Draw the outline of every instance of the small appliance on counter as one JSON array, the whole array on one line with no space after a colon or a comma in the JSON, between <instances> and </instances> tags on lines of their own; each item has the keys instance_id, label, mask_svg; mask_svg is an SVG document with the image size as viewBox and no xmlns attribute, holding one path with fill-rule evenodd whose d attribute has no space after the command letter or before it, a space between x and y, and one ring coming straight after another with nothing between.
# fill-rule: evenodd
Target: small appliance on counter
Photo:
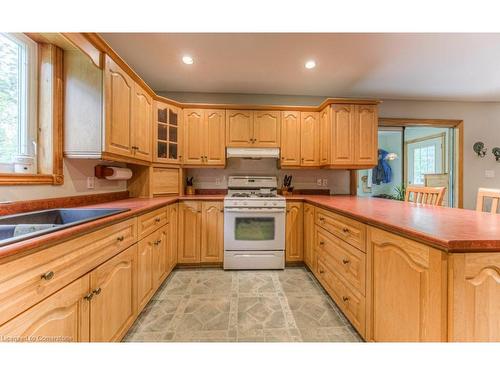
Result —
<instances>
[{"instance_id":1,"label":"small appliance on counter","mask_svg":"<svg viewBox=\"0 0 500 375\"><path fill-rule=\"evenodd\" d=\"M284 269L285 263L285 234L286 202L284 197L277 195L277 178L273 176L230 176L228 180L228 193L224 200L224 269Z\"/></svg>"}]
</instances>

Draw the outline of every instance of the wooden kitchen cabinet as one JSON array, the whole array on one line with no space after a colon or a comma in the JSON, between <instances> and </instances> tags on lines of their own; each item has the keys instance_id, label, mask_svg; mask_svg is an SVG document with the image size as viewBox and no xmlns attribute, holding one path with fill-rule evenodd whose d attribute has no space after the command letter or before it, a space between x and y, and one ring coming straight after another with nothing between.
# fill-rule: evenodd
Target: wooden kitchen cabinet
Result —
<instances>
[{"instance_id":1,"label":"wooden kitchen cabinet","mask_svg":"<svg viewBox=\"0 0 500 375\"><path fill-rule=\"evenodd\" d=\"M133 157L132 122L132 109L135 83L121 67L106 55L105 59L104 76L105 128L105 151L114 154L129 157Z\"/></svg>"},{"instance_id":2,"label":"wooden kitchen cabinet","mask_svg":"<svg viewBox=\"0 0 500 375\"><path fill-rule=\"evenodd\" d=\"M95 269L90 274L90 284L92 295L90 310L90 340L93 342L108 342L120 340L134 321L137 315L137 243Z\"/></svg>"},{"instance_id":3,"label":"wooden kitchen cabinet","mask_svg":"<svg viewBox=\"0 0 500 375\"><path fill-rule=\"evenodd\" d=\"M320 151L319 122L319 116L318 112L301 112L301 166L308 167L319 166Z\"/></svg>"},{"instance_id":4,"label":"wooden kitchen cabinet","mask_svg":"<svg viewBox=\"0 0 500 375\"><path fill-rule=\"evenodd\" d=\"M282 111L281 132L281 151L280 149L281 157L280 161L282 167L287 166L296 166L300 165L301 151L301 131L300 112L296 111Z\"/></svg>"},{"instance_id":5,"label":"wooden kitchen cabinet","mask_svg":"<svg viewBox=\"0 0 500 375\"><path fill-rule=\"evenodd\" d=\"M200 263L218 263L223 261L223 249L224 245L223 240L224 217L223 210L223 202L216 202L208 201L202 203L201 234L201 252Z\"/></svg>"},{"instance_id":6,"label":"wooden kitchen cabinet","mask_svg":"<svg viewBox=\"0 0 500 375\"><path fill-rule=\"evenodd\" d=\"M281 113L278 111L254 111L253 120L254 147L280 147L281 116Z\"/></svg>"},{"instance_id":7,"label":"wooden kitchen cabinet","mask_svg":"<svg viewBox=\"0 0 500 375\"><path fill-rule=\"evenodd\" d=\"M153 258L153 273L152 271L153 279L153 289L155 290L158 288L168 275L170 271L169 246L168 238L170 231L170 223L168 223L154 233L156 234L153 244L154 245Z\"/></svg>"},{"instance_id":8,"label":"wooden kitchen cabinet","mask_svg":"<svg viewBox=\"0 0 500 375\"><path fill-rule=\"evenodd\" d=\"M0 327L0 341L17 340L26 340L26 342L43 342L58 342L62 341L79 342L89 342L89 306L89 300L85 298L89 291L89 276L88 274L78 279L16 317Z\"/></svg>"},{"instance_id":9,"label":"wooden kitchen cabinet","mask_svg":"<svg viewBox=\"0 0 500 375\"><path fill-rule=\"evenodd\" d=\"M182 144L181 139L182 133L181 128L182 110L179 108L162 102L156 101L154 104L154 136L153 153L155 162L174 164L179 164L181 161L181 156L182 152L181 147Z\"/></svg>"},{"instance_id":10,"label":"wooden kitchen cabinet","mask_svg":"<svg viewBox=\"0 0 500 375\"><path fill-rule=\"evenodd\" d=\"M152 139L153 117L153 100L149 94L138 84L134 82L134 87L131 113L132 123L132 150L134 158L140 159L146 161L152 161Z\"/></svg>"},{"instance_id":11,"label":"wooden kitchen cabinet","mask_svg":"<svg viewBox=\"0 0 500 375\"><path fill-rule=\"evenodd\" d=\"M401 341L419 342L428 341L446 341L447 336L446 325L447 318L446 271L446 253L422 244L385 231L369 227L367 243L367 340L388 342Z\"/></svg>"},{"instance_id":12,"label":"wooden kitchen cabinet","mask_svg":"<svg viewBox=\"0 0 500 375\"><path fill-rule=\"evenodd\" d=\"M373 105L355 105L354 138L355 142L354 147L354 161L356 165L368 166L368 167L376 165L378 161L378 119L377 106Z\"/></svg>"},{"instance_id":13,"label":"wooden kitchen cabinet","mask_svg":"<svg viewBox=\"0 0 500 375\"><path fill-rule=\"evenodd\" d=\"M285 252L285 260L288 262L299 262L303 260L303 206L302 202L287 202L286 206L286 223Z\"/></svg>"},{"instance_id":14,"label":"wooden kitchen cabinet","mask_svg":"<svg viewBox=\"0 0 500 375\"><path fill-rule=\"evenodd\" d=\"M226 110L226 143L227 147L252 147L254 142L253 125L254 113L252 111Z\"/></svg>"},{"instance_id":15,"label":"wooden kitchen cabinet","mask_svg":"<svg viewBox=\"0 0 500 375\"><path fill-rule=\"evenodd\" d=\"M331 134L330 157L330 163L333 165L344 165L348 166L354 164L354 153L355 143L354 132L355 110L355 106L346 104L335 104L331 106Z\"/></svg>"},{"instance_id":16,"label":"wooden kitchen cabinet","mask_svg":"<svg viewBox=\"0 0 500 375\"><path fill-rule=\"evenodd\" d=\"M304 261L307 266L314 274L316 271L316 259L314 238L315 232L315 216L314 211L315 209L313 205L304 202L303 209L303 241Z\"/></svg>"},{"instance_id":17,"label":"wooden kitchen cabinet","mask_svg":"<svg viewBox=\"0 0 500 375\"><path fill-rule=\"evenodd\" d=\"M225 110L197 109L186 109L184 112L184 149L183 164L188 165L225 166Z\"/></svg>"},{"instance_id":18,"label":"wooden kitchen cabinet","mask_svg":"<svg viewBox=\"0 0 500 375\"><path fill-rule=\"evenodd\" d=\"M175 203L167 206L167 210L169 230L167 240L168 245L167 249L169 264L169 272L173 270L177 263L178 259L178 222L179 204Z\"/></svg>"},{"instance_id":19,"label":"wooden kitchen cabinet","mask_svg":"<svg viewBox=\"0 0 500 375\"><path fill-rule=\"evenodd\" d=\"M202 205L200 201L185 201L179 203L179 216L178 223L179 227L178 250L178 263L200 263L201 231Z\"/></svg>"},{"instance_id":20,"label":"wooden kitchen cabinet","mask_svg":"<svg viewBox=\"0 0 500 375\"><path fill-rule=\"evenodd\" d=\"M330 160L330 107L326 106L319 114L319 163L321 166L328 165Z\"/></svg>"},{"instance_id":21,"label":"wooden kitchen cabinet","mask_svg":"<svg viewBox=\"0 0 500 375\"><path fill-rule=\"evenodd\" d=\"M500 342L500 272L498 266L500 262L500 253L476 253L460 254L449 255L449 282L448 286L449 304L448 341Z\"/></svg>"},{"instance_id":22,"label":"wooden kitchen cabinet","mask_svg":"<svg viewBox=\"0 0 500 375\"><path fill-rule=\"evenodd\" d=\"M138 242L137 271L137 289L138 311L141 311L148 302L154 292L154 288L153 267L157 268L157 263L153 261L157 261L156 250L157 245L156 243L158 235L155 232Z\"/></svg>"}]
</instances>

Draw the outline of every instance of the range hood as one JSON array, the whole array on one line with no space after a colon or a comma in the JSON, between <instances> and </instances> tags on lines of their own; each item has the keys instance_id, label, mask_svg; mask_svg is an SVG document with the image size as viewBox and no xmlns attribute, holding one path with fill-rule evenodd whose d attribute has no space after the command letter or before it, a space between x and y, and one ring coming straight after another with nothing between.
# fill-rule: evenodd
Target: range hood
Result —
<instances>
[{"instance_id":1,"label":"range hood","mask_svg":"<svg viewBox=\"0 0 500 375\"><path fill-rule=\"evenodd\" d=\"M279 159L279 148L227 148L227 158L242 158L257 159L268 158Z\"/></svg>"}]
</instances>

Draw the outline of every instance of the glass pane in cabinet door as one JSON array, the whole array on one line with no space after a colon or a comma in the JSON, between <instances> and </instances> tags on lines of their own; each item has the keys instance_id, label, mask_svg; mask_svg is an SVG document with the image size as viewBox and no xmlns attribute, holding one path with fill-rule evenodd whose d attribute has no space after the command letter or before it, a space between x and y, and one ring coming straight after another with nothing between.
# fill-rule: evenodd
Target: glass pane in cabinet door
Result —
<instances>
[{"instance_id":1,"label":"glass pane in cabinet door","mask_svg":"<svg viewBox=\"0 0 500 375\"><path fill-rule=\"evenodd\" d=\"M157 144L158 158L167 158L167 143L160 142Z\"/></svg>"},{"instance_id":2,"label":"glass pane in cabinet door","mask_svg":"<svg viewBox=\"0 0 500 375\"><path fill-rule=\"evenodd\" d=\"M172 142L177 142L177 138L178 128L173 126L170 126L169 129L169 141Z\"/></svg>"},{"instance_id":3,"label":"glass pane in cabinet door","mask_svg":"<svg viewBox=\"0 0 500 375\"><path fill-rule=\"evenodd\" d=\"M178 125L178 117L177 113L169 109L169 117L170 121L169 124L174 125Z\"/></svg>"},{"instance_id":4,"label":"glass pane in cabinet door","mask_svg":"<svg viewBox=\"0 0 500 375\"><path fill-rule=\"evenodd\" d=\"M168 136L167 130L168 132L168 126L166 125L158 124L158 138L159 140L163 140L167 141L168 140L167 136Z\"/></svg>"},{"instance_id":5,"label":"glass pane in cabinet door","mask_svg":"<svg viewBox=\"0 0 500 375\"><path fill-rule=\"evenodd\" d=\"M176 159L178 158L177 154L178 152L177 148L177 144L173 143L169 143L169 147L168 158L171 159Z\"/></svg>"},{"instance_id":6,"label":"glass pane in cabinet door","mask_svg":"<svg viewBox=\"0 0 500 375\"><path fill-rule=\"evenodd\" d=\"M168 113L167 109L158 109L158 121L164 123L168 123L168 117L167 119Z\"/></svg>"}]
</instances>

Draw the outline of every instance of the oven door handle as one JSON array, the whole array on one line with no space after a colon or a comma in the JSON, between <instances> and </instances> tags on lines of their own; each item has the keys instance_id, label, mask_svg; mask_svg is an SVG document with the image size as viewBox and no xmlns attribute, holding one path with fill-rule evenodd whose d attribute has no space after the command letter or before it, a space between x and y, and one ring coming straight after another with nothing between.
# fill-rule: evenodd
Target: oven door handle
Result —
<instances>
[{"instance_id":1,"label":"oven door handle","mask_svg":"<svg viewBox=\"0 0 500 375\"><path fill-rule=\"evenodd\" d=\"M225 207L224 212L233 213L280 213L285 213L285 209L271 208L226 208Z\"/></svg>"}]
</instances>

